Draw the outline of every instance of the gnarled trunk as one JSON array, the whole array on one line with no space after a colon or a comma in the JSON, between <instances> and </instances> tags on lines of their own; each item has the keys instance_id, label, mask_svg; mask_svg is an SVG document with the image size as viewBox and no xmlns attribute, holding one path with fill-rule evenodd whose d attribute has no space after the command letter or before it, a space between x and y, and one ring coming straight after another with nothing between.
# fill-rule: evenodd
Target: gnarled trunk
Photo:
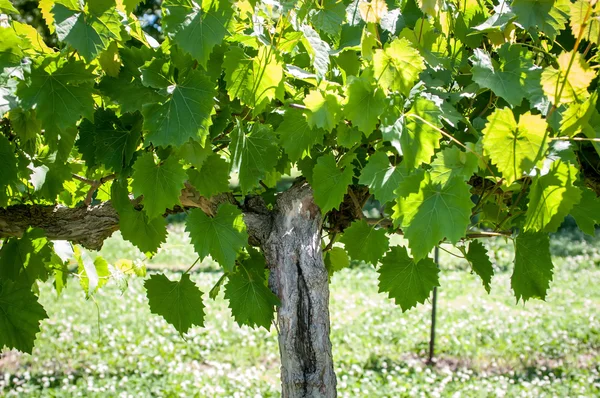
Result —
<instances>
[{"instance_id":1,"label":"gnarled trunk","mask_svg":"<svg viewBox=\"0 0 600 398\"><path fill-rule=\"evenodd\" d=\"M278 312L279 342L281 362L282 395L287 398L304 397L336 397L336 379L333 366L331 343L329 337L330 330L329 309L329 293L328 274L324 264L321 247L321 216L319 208L313 202L312 190L307 183L294 186L278 197L276 210L272 214L272 222L270 232L262 245L270 271L269 285L281 302Z\"/></svg>"}]
</instances>

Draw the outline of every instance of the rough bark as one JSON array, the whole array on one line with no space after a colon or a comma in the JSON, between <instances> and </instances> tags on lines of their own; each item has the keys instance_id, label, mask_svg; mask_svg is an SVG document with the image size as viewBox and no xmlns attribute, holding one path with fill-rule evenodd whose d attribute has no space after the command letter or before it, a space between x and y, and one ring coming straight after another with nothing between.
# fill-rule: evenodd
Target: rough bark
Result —
<instances>
[{"instance_id":1,"label":"rough bark","mask_svg":"<svg viewBox=\"0 0 600 398\"><path fill-rule=\"evenodd\" d=\"M93 250L100 250L104 241L119 229L119 216L110 201L93 206L83 206L72 208L59 205L16 205L5 208L0 208L0 238L21 237L29 227L44 229L47 237L54 240L66 240ZM214 216L219 205L225 202L235 202L232 196L228 194L222 194L209 198L201 197L193 187L186 185L180 196L181 206L188 208L201 208L207 215ZM140 197L131 202L139 208ZM184 210L179 206L174 212Z\"/></svg>"},{"instance_id":2,"label":"rough bark","mask_svg":"<svg viewBox=\"0 0 600 398\"><path fill-rule=\"evenodd\" d=\"M269 285L281 302L277 315L281 361L282 396L287 398L306 397L336 397L336 378L333 366L331 343L329 337L330 328L329 313L329 293L328 274L324 265L321 247L321 214L319 208L313 202L312 190L307 183L296 184L278 197L276 209L272 214L270 232L261 245L265 254L270 271Z\"/></svg>"}]
</instances>

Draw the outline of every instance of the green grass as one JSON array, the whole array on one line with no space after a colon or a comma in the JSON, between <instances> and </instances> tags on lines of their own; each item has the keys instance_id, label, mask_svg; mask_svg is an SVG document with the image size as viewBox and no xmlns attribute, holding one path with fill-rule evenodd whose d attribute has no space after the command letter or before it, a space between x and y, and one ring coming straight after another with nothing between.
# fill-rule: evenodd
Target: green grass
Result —
<instances>
[{"instance_id":1,"label":"green grass","mask_svg":"<svg viewBox=\"0 0 600 398\"><path fill-rule=\"evenodd\" d=\"M340 272L333 277L331 288L332 341L340 397L449 396L458 391L463 396L599 396L600 387L600 241L572 234L561 234L552 240L556 271L547 302L533 301L516 304L510 290L512 248L501 240L487 241L498 276L494 277L491 294L487 295L479 280L468 272L462 260L442 252L436 350L438 355L436 367L425 366L429 335L431 306L427 304L404 313L383 295L377 293L377 273L370 267L360 265ZM75 279L59 299L48 284L41 287L41 299L51 318L44 322L33 356L6 353L0 361L0 395L13 396L154 396L247 397L279 395L279 363L276 332L236 326L221 294L215 302L206 295L206 328L195 328L182 339L162 318L150 315L141 279L132 279L125 283L110 282L97 294L94 301L87 301ZM149 268L169 268L168 275L175 278L196 259L181 228L176 226L172 230L164 250L148 263ZM101 254L111 262L121 258L139 258L140 254L117 236L107 241ZM206 261L192 277L205 293L220 277L217 265Z\"/></svg>"}]
</instances>

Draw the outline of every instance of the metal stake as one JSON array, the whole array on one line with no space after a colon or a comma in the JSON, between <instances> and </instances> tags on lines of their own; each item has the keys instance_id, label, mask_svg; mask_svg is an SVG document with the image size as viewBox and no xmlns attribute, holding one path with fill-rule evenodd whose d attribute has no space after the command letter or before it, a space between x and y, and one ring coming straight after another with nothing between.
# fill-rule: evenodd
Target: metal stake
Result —
<instances>
[{"instance_id":1,"label":"metal stake","mask_svg":"<svg viewBox=\"0 0 600 398\"><path fill-rule=\"evenodd\" d=\"M437 287L434 287L432 301L431 329L430 331L429 354L427 364L433 365L433 361L435 344L435 332L436 320L437 298ZM434 252L434 261L439 269L439 249L436 245Z\"/></svg>"}]
</instances>

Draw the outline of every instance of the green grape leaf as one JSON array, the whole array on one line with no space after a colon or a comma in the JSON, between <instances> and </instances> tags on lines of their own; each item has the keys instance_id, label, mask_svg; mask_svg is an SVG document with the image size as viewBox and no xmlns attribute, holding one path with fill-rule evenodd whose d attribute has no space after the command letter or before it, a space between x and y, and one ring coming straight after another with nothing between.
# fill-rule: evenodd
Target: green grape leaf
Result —
<instances>
[{"instance_id":1,"label":"green grape leaf","mask_svg":"<svg viewBox=\"0 0 600 398\"><path fill-rule=\"evenodd\" d=\"M125 10L128 13L133 13L138 5L142 0L122 0Z\"/></svg>"},{"instance_id":2,"label":"green grape leaf","mask_svg":"<svg viewBox=\"0 0 600 398\"><path fill-rule=\"evenodd\" d=\"M212 196L229 190L229 173L230 165L216 153L207 158L200 169L188 169L187 172L189 178L189 182L196 188L201 195L209 198Z\"/></svg>"},{"instance_id":3,"label":"green grape leaf","mask_svg":"<svg viewBox=\"0 0 600 398\"><path fill-rule=\"evenodd\" d=\"M343 2L340 2L336 0L325 0L320 4L323 6L311 15L311 20L315 28L320 31L328 34L334 37L339 37L343 23L345 19L346 9Z\"/></svg>"},{"instance_id":4,"label":"green grape leaf","mask_svg":"<svg viewBox=\"0 0 600 398\"><path fill-rule=\"evenodd\" d=\"M187 218L186 225L186 231L190 233L191 240L196 252L202 261L208 254L223 267L226 272L232 272L237 254L241 249L247 245L248 236L241 211L236 207L230 204L226 203L220 206L215 217L208 217L201 209L195 209L191 210Z\"/></svg>"},{"instance_id":5,"label":"green grape leaf","mask_svg":"<svg viewBox=\"0 0 600 398\"><path fill-rule=\"evenodd\" d=\"M598 93L594 92L584 103L571 103L562 114L562 117L560 123L560 135L572 137L588 129L590 124L590 119L598 114L596 107Z\"/></svg>"},{"instance_id":6,"label":"green grape leaf","mask_svg":"<svg viewBox=\"0 0 600 398\"><path fill-rule=\"evenodd\" d=\"M192 0L166 0L163 4L164 13L163 22L164 30L174 43L190 54L206 69L208 61L214 47L221 44L228 33L228 28L232 20L234 10L231 4L225 0L203 0L198 3Z\"/></svg>"},{"instance_id":7,"label":"green grape leaf","mask_svg":"<svg viewBox=\"0 0 600 398\"><path fill-rule=\"evenodd\" d=\"M340 240L344 244L349 256L354 260L363 261L375 265L379 262L389 248L389 240L384 229L376 229L372 226L369 226L364 219L352 223L350 227L345 230Z\"/></svg>"},{"instance_id":8,"label":"green grape leaf","mask_svg":"<svg viewBox=\"0 0 600 398\"><path fill-rule=\"evenodd\" d=\"M64 182L72 178L72 174L68 165L57 163L51 163L33 168L30 178L30 181L34 188L34 191L42 197L50 201L55 201L56 197L64 190Z\"/></svg>"},{"instance_id":9,"label":"green grape leaf","mask_svg":"<svg viewBox=\"0 0 600 398\"><path fill-rule=\"evenodd\" d=\"M176 158L170 157L163 162L156 164L152 153L143 153L136 161L133 167L132 184L133 193L135 197L143 196L142 203L144 206L144 211L150 220L163 215L166 209L169 209L178 204L180 195L187 177L185 172L178 162Z\"/></svg>"},{"instance_id":10,"label":"green grape leaf","mask_svg":"<svg viewBox=\"0 0 600 398\"><path fill-rule=\"evenodd\" d=\"M251 128L250 132L245 133L245 127L238 121L236 126L231 133L231 148L232 170L239 173L240 186L243 194L247 193L257 186L260 179L265 178L266 174L274 169L277 164L279 157L279 149L274 135L270 125L255 123Z\"/></svg>"},{"instance_id":11,"label":"green grape leaf","mask_svg":"<svg viewBox=\"0 0 600 398\"><path fill-rule=\"evenodd\" d=\"M583 189L580 202L573 207L570 213L575 220L579 228L585 233L592 236L595 236L596 225L600 224L600 200L593 191L587 188Z\"/></svg>"},{"instance_id":12,"label":"green grape leaf","mask_svg":"<svg viewBox=\"0 0 600 398\"><path fill-rule=\"evenodd\" d=\"M595 44L598 44L600 39L600 22L597 17L597 14L594 17L594 2L590 0L577 0L573 3L567 1L567 7L571 6L569 10L570 18L570 23L572 34L577 39L581 33L583 39ZM595 8L597 13L597 5Z\"/></svg>"},{"instance_id":13,"label":"green grape leaf","mask_svg":"<svg viewBox=\"0 0 600 398\"><path fill-rule=\"evenodd\" d=\"M384 90L398 91L407 97L412 88L419 79L419 75L425 68L424 60L419 53L406 38L401 38L393 41L383 49L376 50L373 58L374 68L374 76L378 83Z\"/></svg>"},{"instance_id":14,"label":"green grape leaf","mask_svg":"<svg viewBox=\"0 0 600 398\"><path fill-rule=\"evenodd\" d=\"M405 176L405 172L399 167L391 165L387 155L382 152L376 152L370 156L367 164L362 171L360 176L359 183L368 186L370 191L374 196L378 200L383 204L392 200L396 197L395 191L403 180Z\"/></svg>"},{"instance_id":15,"label":"green grape leaf","mask_svg":"<svg viewBox=\"0 0 600 398\"><path fill-rule=\"evenodd\" d=\"M120 40L122 27L121 18L115 6L115 3L107 0L99 0L101 1L87 2L87 11L82 10L80 5L74 2L70 5L76 5L76 8L70 8L61 3L57 3L53 6L52 11L57 35L60 40L69 44L78 51L87 62L90 62L98 56L103 50L107 49L112 40Z\"/></svg>"},{"instance_id":16,"label":"green grape leaf","mask_svg":"<svg viewBox=\"0 0 600 398\"><path fill-rule=\"evenodd\" d=\"M18 181L18 176L17 159L13 148L9 141L4 136L0 134L0 205L2 205L1 199L4 191L9 186Z\"/></svg>"},{"instance_id":17,"label":"green grape leaf","mask_svg":"<svg viewBox=\"0 0 600 398\"><path fill-rule=\"evenodd\" d=\"M47 267L52 261L53 248L51 243L44 236L44 231L40 229L30 229L25 232L21 238L12 238L5 240L0 251L0 280L7 279L30 286L34 284L36 280L46 281L49 275Z\"/></svg>"},{"instance_id":18,"label":"green grape leaf","mask_svg":"<svg viewBox=\"0 0 600 398\"><path fill-rule=\"evenodd\" d=\"M468 151L466 152L461 150L455 146L445 148L445 149L437 154L431 165L431 174L432 180L443 184L453 177L460 177L467 182L478 169L479 158L472 152Z\"/></svg>"},{"instance_id":19,"label":"green grape leaf","mask_svg":"<svg viewBox=\"0 0 600 398\"><path fill-rule=\"evenodd\" d=\"M514 0L511 5L512 11L517 17L517 22L522 25L525 29L537 28L552 40L554 40L561 30L565 28L565 24L568 18L570 1L566 0Z\"/></svg>"},{"instance_id":20,"label":"green grape leaf","mask_svg":"<svg viewBox=\"0 0 600 398\"><path fill-rule=\"evenodd\" d=\"M166 242L167 230L166 220L162 217L157 217L150 220L144 212L136 210L133 208L119 213L119 221L120 229L123 239L127 240L133 244L141 251L150 257L155 254L162 243Z\"/></svg>"},{"instance_id":21,"label":"green grape leaf","mask_svg":"<svg viewBox=\"0 0 600 398\"><path fill-rule=\"evenodd\" d=\"M425 257L441 240L446 239L453 243L457 243L465 234L470 221L472 203L470 197L470 188L461 177L453 177L443 184L432 180L430 173L426 173L420 183L418 191L409 193L406 197L398 197L393 218L401 218L401 224L413 256L417 261Z\"/></svg>"},{"instance_id":22,"label":"green grape leaf","mask_svg":"<svg viewBox=\"0 0 600 398\"><path fill-rule=\"evenodd\" d=\"M331 250L325 252L324 261L327 270L330 277L336 272L342 269L346 268L350 266L350 260L346 251L346 250L340 247L332 247Z\"/></svg>"},{"instance_id":23,"label":"green grape leaf","mask_svg":"<svg viewBox=\"0 0 600 398\"><path fill-rule=\"evenodd\" d=\"M346 167L343 171L338 168L334 157L331 153L326 155L319 157L313 171L312 181L311 185L314 191L314 201L320 207L322 214L326 214L330 209L338 208L348 190L348 186L352 183L353 171L351 166Z\"/></svg>"},{"instance_id":24,"label":"green grape leaf","mask_svg":"<svg viewBox=\"0 0 600 398\"><path fill-rule=\"evenodd\" d=\"M157 146L181 146L190 139L202 142L209 133L208 129L212 123L211 116L214 109L214 100L215 92L214 85L209 79L199 71L193 70L188 73L181 83L171 85L167 89L170 97L162 104L148 104L143 107L144 123L144 129L149 131L147 139Z\"/></svg>"},{"instance_id":25,"label":"green grape leaf","mask_svg":"<svg viewBox=\"0 0 600 398\"><path fill-rule=\"evenodd\" d=\"M537 298L545 300L546 294L553 276L553 265L550 254L549 243L549 235L545 232L526 232L517 236L515 246L515 264L513 273L511 277L511 286L516 296L517 302L522 298L524 302L531 298Z\"/></svg>"},{"instance_id":26,"label":"green grape leaf","mask_svg":"<svg viewBox=\"0 0 600 398\"><path fill-rule=\"evenodd\" d=\"M20 83L17 90L17 94L21 100L22 106L26 109L36 109L37 118L41 121L46 131L59 131L74 127L76 123L82 116L93 120L94 107L93 92L94 76L92 72L92 68L88 68L83 62L71 60L65 61L47 57L45 62L32 67L31 72L27 79Z\"/></svg>"},{"instance_id":27,"label":"green grape leaf","mask_svg":"<svg viewBox=\"0 0 600 398\"><path fill-rule=\"evenodd\" d=\"M528 112L520 116L518 124L515 120L513 113L509 108L498 108L489 116L488 121L483 131L483 146L486 153L497 167L508 185L521 178L524 173L528 173L543 155L547 148L546 122L540 115L533 115Z\"/></svg>"},{"instance_id":28,"label":"green grape leaf","mask_svg":"<svg viewBox=\"0 0 600 398\"><path fill-rule=\"evenodd\" d=\"M304 100L304 104L310 112L307 113L306 118L309 126L313 128L325 129L330 133L338 123L342 117L342 110L339 96L334 94L325 92L324 94L318 90L311 90Z\"/></svg>"},{"instance_id":29,"label":"green grape leaf","mask_svg":"<svg viewBox=\"0 0 600 398\"><path fill-rule=\"evenodd\" d=\"M469 245L468 251L465 256L465 257L470 264L473 270L481 279L484 287L489 295L491 288L491 280L494 275L494 270L488 256L487 251L483 244L475 239Z\"/></svg>"},{"instance_id":30,"label":"green grape leaf","mask_svg":"<svg viewBox=\"0 0 600 398\"><path fill-rule=\"evenodd\" d=\"M159 102L165 99L151 88L144 86L140 79L133 79L121 71L118 78L108 77L104 77L100 82L98 86L101 93L118 105L123 113L128 112L142 111L145 105Z\"/></svg>"},{"instance_id":31,"label":"green grape leaf","mask_svg":"<svg viewBox=\"0 0 600 398\"><path fill-rule=\"evenodd\" d=\"M190 140L181 146L178 151L178 155L184 160L196 168L200 169L206 160L214 154L214 153L210 144L201 145L196 141Z\"/></svg>"},{"instance_id":32,"label":"green grape leaf","mask_svg":"<svg viewBox=\"0 0 600 398\"><path fill-rule=\"evenodd\" d=\"M317 144L322 144L325 131L319 128L312 128L308 123L302 111L294 109L288 109L285 114L282 122L278 127L276 132L280 137L281 144L292 162L296 161L308 154L313 146Z\"/></svg>"},{"instance_id":33,"label":"green grape leaf","mask_svg":"<svg viewBox=\"0 0 600 398\"><path fill-rule=\"evenodd\" d=\"M596 77L596 73L589 65L581 53L575 53L573 62L571 64L572 52L562 52L558 58L558 70L553 66L549 66L544 69L541 76L541 82L544 93L553 104L557 105L570 103L576 101L583 102L589 95L587 90L592 80Z\"/></svg>"},{"instance_id":34,"label":"green grape leaf","mask_svg":"<svg viewBox=\"0 0 600 398\"><path fill-rule=\"evenodd\" d=\"M318 33L309 25L305 25L300 28L308 45L305 45L312 59L313 66L319 79L323 79L327 73L329 69L330 60L329 56L330 48L329 44L321 39Z\"/></svg>"},{"instance_id":35,"label":"green grape leaf","mask_svg":"<svg viewBox=\"0 0 600 398\"><path fill-rule=\"evenodd\" d=\"M9 0L0 0L0 10L6 13L12 13L19 14L19 11L11 4Z\"/></svg>"},{"instance_id":36,"label":"green grape leaf","mask_svg":"<svg viewBox=\"0 0 600 398\"><path fill-rule=\"evenodd\" d=\"M346 98L343 104L343 111L345 116L368 138L377 126L379 119L385 108L385 95L382 90L378 88L368 79L363 77L359 78L351 77L350 81L346 88Z\"/></svg>"},{"instance_id":37,"label":"green grape leaf","mask_svg":"<svg viewBox=\"0 0 600 398\"><path fill-rule=\"evenodd\" d=\"M283 67L279 58L272 52L268 51L266 47L261 46L256 57L252 58L246 55L241 47L231 46L229 50L225 55L223 64L223 68L225 72L225 79L228 93L231 100L238 99L243 103L254 108L254 114L260 113L270 101L276 98L283 100L284 96L283 79L284 76Z\"/></svg>"},{"instance_id":38,"label":"green grape leaf","mask_svg":"<svg viewBox=\"0 0 600 398\"><path fill-rule=\"evenodd\" d=\"M117 42L114 41L110 43L107 49L102 52L99 57L98 60L99 63L106 75L114 77L118 77L122 63L118 53L118 47Z\"/></svg>"},{"instance_id":39,"label":"green grape leaf","mask_svg":"<svg viewBox=\"0 0 600 398\"><path fill-rule=\"evenodd\" d=\"M228 94L230 99L233 100L237 98L244 102L252 102L247 96L248 87L251 87L251 77L253 64L251 58L247 56L242 48L237 46L230 46L229 50L224 57L223 68L225 73L224 78L226 85Z\"/></svg>"},{"instance_id":40,"label":"green grape leaf","mask_svg":"<svg viewBox=\"0 0 600 398\"><path fill-rule=\"evenodd\" d=\"M119 214L119 224L121 233L124 239L134 244L137 248L148 256L154 255L158 249L166 240L167 232L165 219L162 217L157 217L149 220L147 215L143 211L139 211L135 209L129 198L127 187L124 183L116 181L111 185L111 195L112 203Z\"/></svg>"},{"instance_id":41,"label":"green grape leaf","mask_svg":"<svg viewBox=\"0 0 600 398\"><path fill-rule=\"evenodd\" d=\"M405 123L400 140L403 157L403 164L410 170L415 168L424 163L428 163L434 154L436 149L439 148L442 135L438 130L441 126L440 121L441 112L439 107L432 101L419 96L414 102L411 108L405 116Z\"/></svg>"},{"instance_id":42,"label":"green grape leaf","mask_svg":"<svg viewBox=\"0 0 600 398\"><path fill-rule=\"evenodd\" d=\"M228 281L225 286L225 298L229 300L229 307L236 322L240 325L247 325L253 327L263 327L269 330L274 319L274 307L280 304L279 300L266 285L266 281L264 273L265 267L264 257L254 249L250 249L251 256L237 267L236 271L228 276Z\"/></svg>"},{"instance_id":43,"label":"green grape leaf","mask_svg":"<svg viewBox=\"0 0 600 398\"><path fill-rule=\"evenodd\" d=\"M159 89L166 89L174 83L171 78L171 71L170 73L171 64L166 58L155 58L147 62L139 68L141 75L140 80L144 86Z\"/></svg>"},{"instance_id":44,"label":"green grape leaf","mask_svg":"<svg viewBox=\"0 0 600 398\"><path fill-rule=\"evenodd\" d=\"M437 266L430 258L426 258L416 261L409 256L405 247L393 246L382 260L382 264L378 271L379 275L379 293L387 292L389 297L394 299L396 304L400 306L403 312L407 311L419 303L423 303L429 298L434 287L439 286L439 270Z\"/></svg>"},{"instance_id":45,"label":"green grape leaf","mask_svg":"<svg viewBox=\"0 0 600 398\"><path fill-rule=\"evenodd\" d=\"M505 44L498 49L498 56L501 61L500 64L481 49L475 49L474 54L471 58L473 65L472 69L473 79L480 87L489 88L493 93L507 101L511 106L515 107L519 105L527 94L526 89L526 80L528 77L528 71L533 67L533 63L526 48L519 45Z\"/></svg>"},{"instance_id":46,"label":"green grape leaf","mask_svg":"<svg viewBox=\"0 0 600 398\"><path fill-rule=\"evenodd\" d=\"M145 281L144 285L146 289L150 309L153 314L160 315L182 335L187 332L193 326L204 326L204 304L202 298L203 293L191 279L189 274L184 273L179 281L172 281L163 274L155 274Z\"/></svg>"},{"instance_id":47,"label":"green grape leaf","mask_svg":"<svg viewBox=\"0 0 600 398\"><path fill-rule=\"evenodd\" d=\"M89 168L101 164L107 168L119 172L130 166L135 151L141 139L142 119L139 115L126 114L119 118L115 115L114 111L98 108L94 115L94 123L86 119L80 124L79 137L76 144Z\"/></svg>"},{"instance_id":48,"label":"green grape leaf","mask_svg":"<svg viewBox=\"0 0 600 398\"><path fill-rule=\"evenodd\" d=\"M31 286L14 283L13 281L0 279L0 347L6 347L10 349L14 349L31 354L33 350L36 335L40 330L40 322L48 317L48 315L31 290Z\"/></svg>"},{"instance_id":49,"label":"green grape leaf","mask_svg":"<svg viewBox=\"0 0 600 398\"><path fill-rule=\"evenodd\" d=\"M550 165L547 174L535 177L529 193L529 200L524 227L524 230L551 232L556 232L564 219L569 213L574 205L580 202L581 198L581 190L573 184L577 181L577 168L569 163L566 163L561 160L556 160Z\"/></svg>"}]
</instances>

